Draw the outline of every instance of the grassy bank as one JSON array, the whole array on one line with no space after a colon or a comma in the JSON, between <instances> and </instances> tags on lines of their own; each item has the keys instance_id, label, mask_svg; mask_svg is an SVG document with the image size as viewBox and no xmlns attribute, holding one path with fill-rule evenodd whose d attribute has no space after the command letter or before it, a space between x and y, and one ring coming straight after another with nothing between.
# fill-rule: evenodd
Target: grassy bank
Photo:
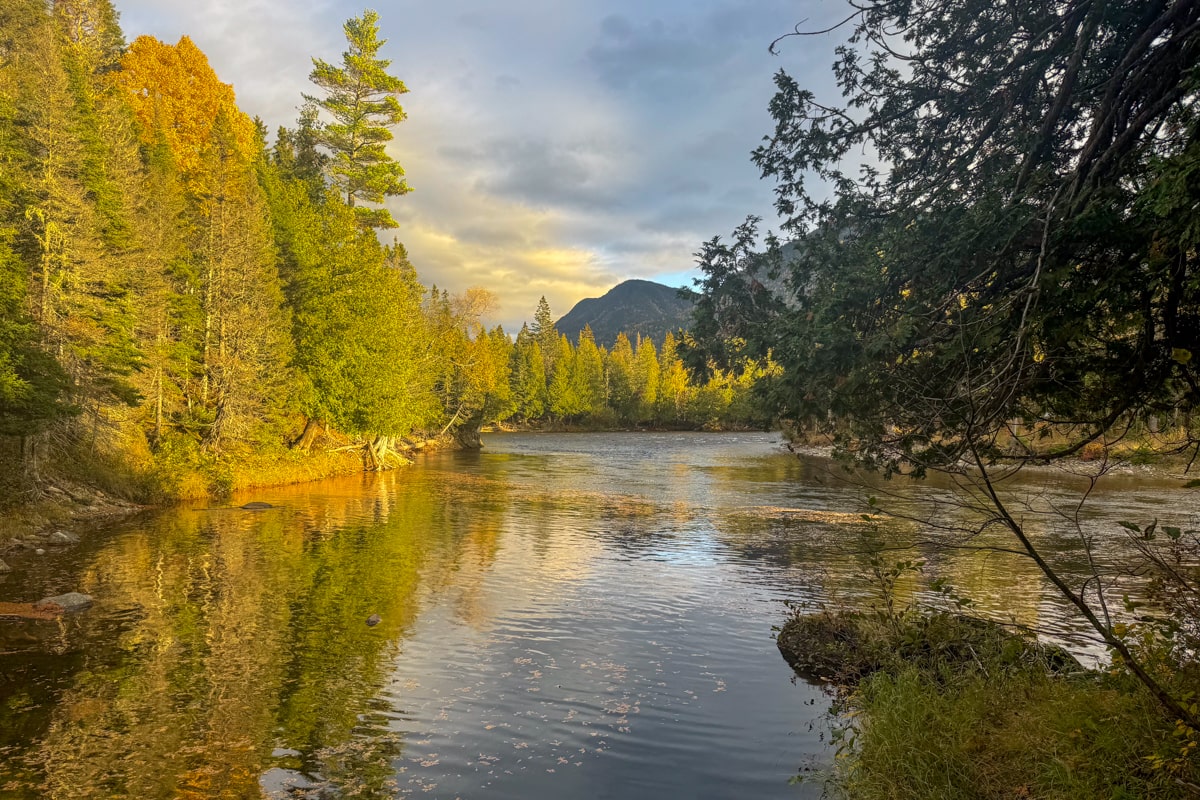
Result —
<instances>
[{"instance_id":1,"label":"grassy bank","mask_svg":"<svg viewBox=\"0 0 1200 800\"><path fill-rule=\"evenodd\" d=\"M280 446L227 452L217 459L191 447L172 448L169 442L155 453L133 454L80 453L77 458L64 460L41 471L36 482L3 484L0 498L0 551L15 539L57 528L79 528L128 515L147 507L183 501L226 497L235 492L314 481L364 471L362 450L344 442L324 442L308 451ZM393 465L401 465L415 449L434 449L448 444L444 441L421 440L399 450Z\"/></svg>"},{"instance_id":2,"label":"grassy bank","mask_svg":"<svg viewBox=\"0 0 1200 800\"><path fill-rule=\"evenodd\" d=\"M859 800L962 800L966 798L1051 798L1058 800L1105 798L1193 798L1200 794L1200 766L1196 759L1197 733L1168 719L1153 699L1124 670L1083 670L1061 651L993 625L945 613L910 613L896 617L873 613L825 613L793 616L780 631L779 648L802 675L830 680L839 688L832 715L839 758L827 785L831 796ZM1160 669L1161 675L1194 703L1194 672Z\"/></svg>"}]
</instances>

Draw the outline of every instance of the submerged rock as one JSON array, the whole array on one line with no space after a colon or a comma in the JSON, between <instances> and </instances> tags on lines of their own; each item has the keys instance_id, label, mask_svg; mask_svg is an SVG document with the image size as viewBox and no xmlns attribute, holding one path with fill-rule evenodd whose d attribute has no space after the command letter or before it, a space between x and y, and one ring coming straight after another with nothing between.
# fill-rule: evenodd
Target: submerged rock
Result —
<instances>
[{"instance_id":1,"label":"submerged rock","mask_svg":"<svg viewBox=\"0 0 1200 800\"><path fill-rule=\"evenodd\" d=\"M372 627L378 625L381 621L381 616L378 614L372 614L366 621L367 626Z\"/></svg>"},{"instance_id":2,"label":"submerged rock","mask_svg":"<svg viewBox=\"0 0 1200 800\"><path fill-rule=\"evenodd\" d=\"M5 562L0 558L0 574L11 572L12 568Z\"/></svg>"},{"instance_id":3,"label":"submerged rock","mask_svg":"<svg viewBox=\"0 0 1200 800\"><path fill-rule=\"evenodd\" d=\"M40 610L53 610L55 606L64 613L75 613L87 609L94 603L94 599L89 595L77 592L70 592L65 594L44 598L33 605L34 608Z\"/></svg>"},{"instance_id":4,"label":"submerged rock","mask_svg":"<svg viewBox=\"0 0 1200 800\"><path fill-rule=\"evenodd\" d=\"M265 771L259 778L259 784L263 796L272 800L291 800L295 798L323 798L327 796L320 783L301 772L280 767L274 767Z\"/></svg>"},{"instance_id":5,"label":"submerged rock","mask_svg":"<svg viewBox=\"0 0 1200 800\"><path fill-rule=\"evenodd\" d=\"M52 546L66 546L80 543L80 537L72 532L58 530L51 533L45 537L45 541Z\"/></svg>"}]
</instances>

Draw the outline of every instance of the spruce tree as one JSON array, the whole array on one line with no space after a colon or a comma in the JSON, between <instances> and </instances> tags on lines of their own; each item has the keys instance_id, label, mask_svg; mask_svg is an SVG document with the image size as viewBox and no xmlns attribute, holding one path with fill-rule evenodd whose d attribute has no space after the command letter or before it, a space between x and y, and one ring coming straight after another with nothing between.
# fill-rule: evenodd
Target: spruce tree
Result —
<instances>
[{"instance_id":1,"label":"spruce tree","mask_svg":"<svg viewBox=\"0 0 1200 800\"><path fill-rule=\"evenodd\" d=\"M559 334L555 325L550 308L545 296L542 296L539 301L530 331L534 338L539 344L544 360L544 369L547 376L552 376L554 366L559 350Z\"/></svg>"},{"instance_id":2,"label":"spruce tree","mask_svg":"<svg viewBox=\"0 0 1200 800\"><path fill-rule=\"evenodd\" d=\"M612 350L608 355L606 366L606 374L608 386L608 403L623 421L636 421L635 398L635 377L634 352L626 334L622 331L617 337Z\"/></svg>"}]
</instances>

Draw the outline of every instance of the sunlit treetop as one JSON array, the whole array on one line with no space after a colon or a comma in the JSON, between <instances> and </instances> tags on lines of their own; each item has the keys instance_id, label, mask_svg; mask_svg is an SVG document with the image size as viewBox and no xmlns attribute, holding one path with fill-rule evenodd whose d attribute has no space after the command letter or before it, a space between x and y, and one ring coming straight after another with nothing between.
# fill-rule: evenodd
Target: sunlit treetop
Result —
<instances>
[{"instance_id":1,"label":"sunlit treetop","mask_svg":"<svg viewBox=\"0 0 1200 800\"><path fill-rule=\"evenodd\" d=\"M332 121L320 127L316 140L333 155L327 166L328 177L350 206L355 207L358 201L381 203L387 197L403 195L411 191L404 178L404 169L386 152L386 146L393 138L390 128L407 118L397 98L408 91L403 81L387 73L391 61L377 57L386 40L379 38L378 13L367 9L362 16L346 21L344 29L349 47L343 54L340 68L314 57L310 80L325 93L321 97L305 96L308 101L332 117ZM360 226L366 228L395 228L397 223L386 209L355 208Z\"/></svg>"},{"instance_id":2,"label":"sunlit treetop","mask_svg":"<svg viewBox=\"0 0 1200 800\"><path fill-rule=\"evenodd\" d=\"M149 36L140 36L134 41L121 61L121 69L117 76L118 84L128 90L131 105L140 124L143 141L151 143L163 137L183 174L194 173L201 167L203 153L210 143L214 124L223 110L228 114L237 148L242 153L251 153L255 143L255 128L251 119L238 110L232 86L219 80L202 51L185 35L174 47Z\"/></svg>"}]
</instances>

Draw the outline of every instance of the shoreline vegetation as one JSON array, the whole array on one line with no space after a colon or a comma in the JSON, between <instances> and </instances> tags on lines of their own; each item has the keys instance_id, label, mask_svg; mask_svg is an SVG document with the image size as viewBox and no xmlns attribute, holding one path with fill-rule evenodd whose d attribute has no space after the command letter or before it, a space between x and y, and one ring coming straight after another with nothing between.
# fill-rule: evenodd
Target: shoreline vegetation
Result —
<instances>
[{"instance_id":1,"label":"shoreline vegetation","mask_svg":"<svg viewBox=\"0 0 1200 800\"><path fill-rule=\"evenodd\" d=\"M508 424L606 429L644 425L686 427L756 424L764 417L750 402L750 387L774 369L768 357L744 357L729 365L690 364L690 336L679 330L656 340L618 335L613 343L599 343L587 327L572 341L558 331L546 299L516 334L484 324L497 304L488 290L470 286L455 294L422 282L384 203L412 190L386 146L405 116L399 100L408 89L391 71L376 11L345 22L346 49L339 62L312 59L311 87L295 123L272 132L244 109L187 35L173 45L143 34L128 43L109 0L69 3L16 0L0 9L0 28L10 34L0 73L0 390L0 529L41 529L88 505L60 499L74 493L100 504L139 506L398 466L427 442L475 448L483 425Z\"/></svg>"},{"instance_id":2,"label":"shoreline vegetation","mask_svg":"<svg viewBox=\"0 0 1200 800\"><path fill-rule=\"evenodd\" d=\"M796 780L823 782L829 797L859 800L962 800L966 798L1052 798L1063 800L1105 798L1191 798L1200 793L1200 775L1191 756L1197 745L1195 731L1164 716L1156 700L1118 663L1087 670L1062 648L1041 643L1027 632L945 610L908 608L901 612L795 609L777 634L779 651L802 679L828 684L833 698L829 718L836 764L826 772L805 771ZM1173 686L1195 685L1195 667L1170 675Z\"/></svg>"},{"instance_id":3,"label":"shoreline vegetation","mask_svg":"<svg viewBox=\"0 0 1200 800\"><path fill-rule=\"evenodd\" d=\"M367 472L359 448L344 440L340 442L315 440L312 447L305 452L285 451L272 457L268 454L252 455L216 480L204 473L177 476L173 492L157 497L130 498L129 488L111 483L116 476L93 481L78 481L65 477L46 477L38 487L38 497L22 502L8 502L0 519L0 554L18 547L40 548L56 530L71 527L74 534L145 511L185 501L212 500L258 489L306 483ZM584 433L678 431L749 431L763 428L744 424L722 425L714 422L704 425L612 427L555 421L538 424L505 422L481 426L480 433L514 433L523 432ZM396 466L409 466L417 453L464 447L454 436L444 435L434 438L407 438L395 443Z\"/></svg>"}]
</instances>

